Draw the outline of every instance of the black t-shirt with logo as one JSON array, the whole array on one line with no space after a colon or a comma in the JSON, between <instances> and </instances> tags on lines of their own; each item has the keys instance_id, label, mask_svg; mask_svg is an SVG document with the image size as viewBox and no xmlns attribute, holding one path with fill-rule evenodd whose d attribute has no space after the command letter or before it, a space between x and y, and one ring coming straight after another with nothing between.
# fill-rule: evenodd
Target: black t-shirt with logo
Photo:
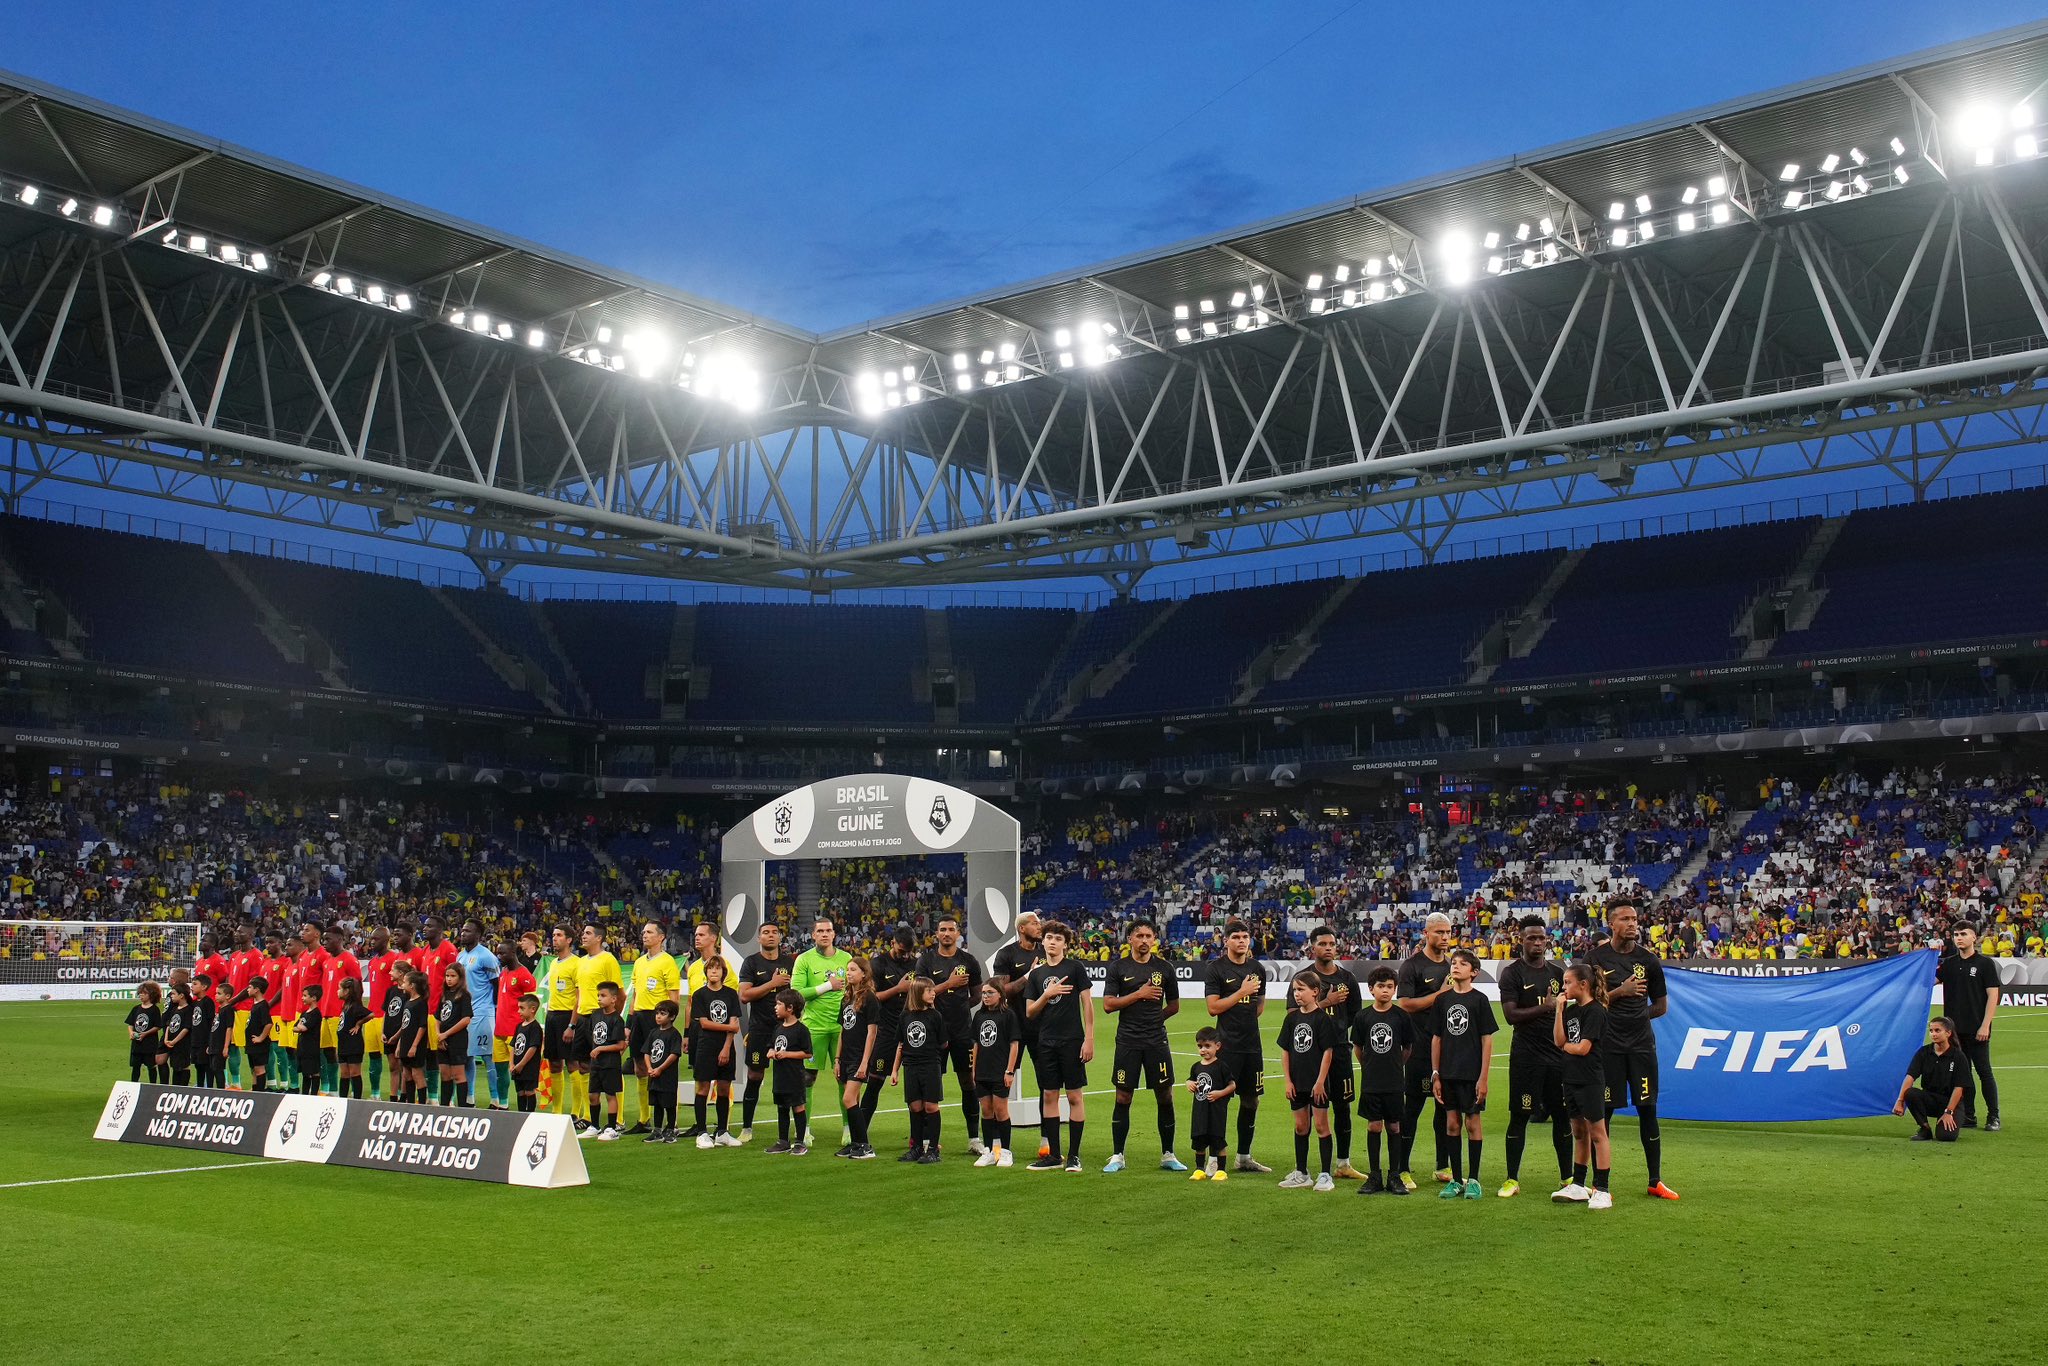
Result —
<instances>
[{"instance_id":1,"label":"black t-shirt with logo","mask_svg":"<svg viewBox=\"0 0 2048 1366\"><path fill-rule=\"evenodd\" d=\"M726 985L715 989L705 986L690 996L689 1046L694 1049L708 1040L717 1046L733 1035L704 1028L705 1024L737 1024L740 1020L742 1009L737 989Z\"/></svg>"},{"instance_id":2,"label":"black t-shirt with logo","mask_svg":"<svg viewBox=\"0 0 2048 1366\"><path fill-rule=\"evenodd\" d=\"M545 1029L538 1018L532 1021L521 1021L515 1029L511 1043L511 1056L514 1063L514 1078L523 1082L538 1082ZM518 1062L532 1049L532 1058L523 1065Z\"/></svg>"},{"instance_id":3,"label":"black t-shirt with logo","mask_svg":"<svg viewBox=\"0 0 2048 1366\"><path fill-rule=\"evenodd\" d=\"M747 956L742 962L738 975L739 983L751 988L765 986L778 972L789 973L794 965L789 957L780 953L772 960L757 952ZM757 998L748 1008L747 1037L751 1040L760 1038L771 1032L776 1021L772 994Z\"/></svg>"},{"instance_id":4,"label":"black t-shirt with logo","mask_svg":"<svg viewBox=\"0 0 2048 1366\"><path fill-rule=\"evenodd\" d=\"M891 954L883 954L873 960L874 985L879 1009L877 1021L883 1038L893 1040L899 1036L907 995L907 991L887 999L881 999L879 993L897 986L914 972L917 961L913 958L900 959Z\"/></svg>"},{"instance_id":5,"label":"black t-shirt with logo","mask_svg":"<svg viewBox=\"0 0 2048 1366\"><path fill-rule=\"evenodd\" d=\"M371 1017L371 1012L359 1001L345 1006L339 1020L337 1044L337 1056L356 1061L362 1058L365 1048L362 1032L364 1025Z\"/></svg>"},{"instance_id":6,"label":"black t-shirt with logo","mask_svg":"<svg viewBox=\"0 0 2048 1366\"><path fill-rule=\"evenodd\" d=\"M320 1067L322 1058L322 1047L320 1039L322 1020L317 1006L305 1008L296 1024L296 1060L302 1071L314 1071Z\"/></svg>"},{"instance_id":7,"label":"black t-shirt with logo","mask_svg":"<svg viewBox=\"0 0 2048 1366\"><path fill-rule=\"evenodd\" d=\"M1968 1086L1969 1066L1960 1048L1952 1045L1945 1054L1940 1054L1929 1044L1921 1047L1914 1056L1907 1070L1907 1076L1918 1079L1920 1086L1945 1108L1956 1088Z\"/></svg>"},{"instance_id":8,"label":"black t-shirt with logo","mask_svg":"<svg viewBox=\"0 0 2048 1366\"><path fill-rule=\"evenodd\" d=\"M879 1016L881 1004L869 993L857 1007L853 1002L851 994L846 992L842 996L839 1020L841 1035L838 1054L842 1072L851 1078L868 1046L868 1032ZM892 1059L878 1056L871 1059L870 1065L879 1073L887 1068ZM879 1053L881 1042L878 1036L876 1044Z\"/></svg>"},{"instance_id":9,"label":"black t-shirt with logo","mask_svg":"<svg viewBox=\"0 0 2048 1366\"><path fill-rule=\"evenodd\" d=\"M1029 989L1027 980L1030 972L1039 961L1039 949L1013 942L999 948L993 957L990 970L991 976L1005 979L1013 984L1026 983L1024 994L1012 996L1006 993L1005 1004L1014 1010L1023 1042L1028 1046L1038 1037L1039 1023L1028 1015Z\"/></svg>"},{"instance_id":10,"label":"black t-shirt with logo","mask_svg":"<svg viewBox=\"0 0 2048 1366\"><path fill-rule=\"evenodd\" d=\"M1214 1063L1195 1062L1190 1068L1189 1078L1194 1084L1193 1098L1196 1104L1215 1103L1214 1093L1230 1087L1234 1079L1234 1073L1220 1058Z\"/></svg>"},{"instance_id":11,"label":"black t-shirt with logo","mask_svg":"<svg viewBox=\"0 0 2048 1366\"><path fill-rule=\"evenodd\" d=\"M1506 964L1498 979L1502 1005L1532 1008L1539 1006L1544 997L1562 995L1563 973L1560 967L1548 961L1532 966L1519 957ZM1529 1022L1512 1025L1511 1053L1515 1057L1552 1065L1560 1064L1563 1055L1553 1041L1553 1015L1545 1010Z\"/></svg>"},{"instance_id":12,"label":"black t-shirt with logo","mask_svg":"<svg viewBox=\"0 0 2048 1366\"><path fill-rule=\"evenodd\" d=\"M940 985L950 977L958 978L959 985L935 996L937 1007L945 1017L952 1038L964 1037L969 1018L976 1008L984 975L980 962L964 950L950 955L941 954L935 947L926 949L917 959L917 972Z\"/></svg>"},{"instance_id":13,"label":"black t-shirt with logo","mask_svg":"<svg viewBox=\"0 0 2048 1366\"><path fill-rule=\"evenodd\" d=\"M1249 977L1260 984L1247 999L1227 1009L1214 1020L1226 1052L1262 1053L1258 1028L1259 1012L1263 997L1266 972L1256 958L1249 958L1242 964L1233 963L1226 957L1212 961L1208 966L1204 981L1204 997L1230 998L1234 996Z\"/></svg>"},{"instance_id":14,"label":"black t-shirt with logo","mask_svg":"<svg viewBox=\"0 0 2048 1366\"><path fill-rule=\"evenodd\" d=\"M772 1065L773 1092L780 1097L795 1093L800 1098L804 1090L805 1073L811 1061L808 1057L774 1059ZM806 1026L799 1020L785 1024L778 1021L770 1037L769 1046L770 1051L792 1051L808 1055L812 1049L812 1038Z\"/></svg>"},{"instance_id":15,"label":"black t-shirt with logo","mask_svg":"<svg viewBox=\"0 0 2048 1366\"><path fill-rule=\"evenodd\" d=\"M1347 969L1333 963L1330 970L1326 972L1314 966L1305 969L1318 984L1319 992L1325 996L1342 987L1347 993L1344 1000L1324 1007L1323 1012L1336 1024L1339 1042L1332 1064L1332 1076L1350 1072L1352 1067L1350 1051L1342 1042L1349 1037L1351 1025L1361 1008L1362 990L1357 978Z\"/></svg>"},{"instance_id":16,"label":"black t-shirt with logo","mask_svg":"<svg viewBox=\"0 0 2048 1366\"><path fill-rule=\"evenodd\" d=\"M1434 1036L1442 1039L1441 1058L1435 1070L1446 1080L1477 1081L1483 1072L1482 1039L1497 1032L1498 1026L1491 1004L1483 994L1474 989L1461 993L1454 990L1440 996L1432 1015L1431 1030Z\"/></svg>"},{"instance_id":17,"label":"black t-shirt with logo","mask_svg":"<svg viewBox=\"0 0 2048 1366\"><path fill-rule=\"evenodd\" d=\"M202 996L193 1001L188 1010L192 1033L192 1044L196 1052L203 1056L221 1051L218 1045L218 1025L220 1013L212 999Z\"/></svg>"},{"instance_id":18,"label":"black t-shirt with logo","mask_svg":"<svg viewBox=\"0 0 2048 1366\"><path fill-rule=\"evenodd\" d=\"M413 1050L421 1041L420 1036L424 1030L428 1007L424 998L404 997L399 1035L405 1043L405 1052L409 1059L416 1061Z\"/></svg>"},{"instance_id":19,"label":"black t-shirt with logo","mask_svg":"<svg viewBox=\"0 0 2048 1366\"><path fill-rule=\"evenodd\" d=\"M168 1053L174 1065L183 1065L182 1060L190 1056L191 1041L189 1036L191 1005L173 1005L167 1007L162 1016L161 1039L161 1048ZM186 1037L177 1039L181 1033Z\"/></svg>"},{"instance_id":20,"label":"black t-shirt with logo","mask_svg":"<svg viewBox=\"0 0 2048 1366\"><path fill-rule=\"evenodd\" d=\"M597 1049L620 1043L625 1039L625 1022L618 1013L602 1011L591 1018L589 1026L589 1040L592 1051L589 1064L595 1071L616 1071L622 1069L621 1054L617 1052L597 1053Z\"/></svg>"},{"instance_id":21,"label":"black t-shirt with logo","mask_svg":"<svg viewBox=\"0 0 2048 1366\"><path fill-rule=\"evenodd\" d=\"M1009 1008L1000 1006L992 1010L979 1006L973 1014L970 1026L974 1049L974 1077L977 1082L1001 1083L1008 1068L1011 1049L1019 1036L1016 1016Z\"/></svg>"},{"instance_id":22,"label":"black t-shirt with logo","mask_svg":"<svg viewBox=\"0 0 2048 1366\"><path fill-rule=\"evenodd\" d=\"M1973 1041L1987 1014L1987 991L1999 989L2000 983L1996 962L1980 952L1965 958L1958 954L1949 954L1941 959L1937 968L1937 981L1943 989L1943 1013L1956 1024L1959 1041Z\"/></svg>"},{"instance_id":23,"label":"black t-shirt with logo","mask_svg":"<svg viewBox=\"0 0 2048 1366\"><path fill-rule=\"evenodd\" d=\"M156 1007L143 1005L139 1003L131 1007L124 1021L130 1031L132 1051L153 1052L157 1044L156 1036L161 1027L163 1013Z\"/></svg>"},{"instance_id":24,"label":"black t-shirt with logo","mask_svg":"<svg viewBox=\"0 0 2048 1366\"><path fill-rule=\"evenodd\" d=\"M1583 1056L1563 1052L1562 1079L1567 1088L1605 1084L1605 1076L1600 1045L1610 1030L1610 1012L1596 1002L1589 1001L1583 1004L1567 1001L1563 1014L1563 1026L1567 1044L1592 1040L1595 1046Z\"/></svg>"},{"instance_id":25,"label":"black t-shirt with logo","mask_svg":"<svg viewBox=\"0 0 2048 1366\"><path fill-rule=\"evenodd\" d=\"M471 1001L466 991L457 990L446 993L438 1009L437 1018L442 1046L447 1047L451 1041L450 1037L458 1023L472 1015Z\"/></svg>"},{"instance_id":26,"label":"black t-shirt with logo","mask_svg":"<svg viewBox=\"0 0 2048 1366\"><path fill-rule=\"evenodd\" d=\"M1289 1078L1298 1093L1305 1093L1314 1086L1323 1067L1323 1056L1339 1048L1341 1038L1334 1020L1322 1009L1308 1011L1290 1010L1285 1016L1277 1036L1279 1046L1284 1056Z\"/></svg>"},{"instance_id":27,"label":"black t-shirt with logo","mask_svg":"<svg viewBox=\"0 0 2048 1366\"><path fill-rule=\"evenodd\" d=\"M679 1058L684 1045L682 1034L670 1025L655 1029L648 1037L646 1059L651 1069L658 1066L671 1057L679 1059L659 1075L649 1078L649 1091L668 1095L678 1090L682 1064ZM721 1042L725 1036L706 1034L705 1038Z\"/></svg>"},{"instance_id":28,"label":"black t-shirt with logo","mask_svg":"<svg viewBox=\"0 0 2048 1366\"><path fill-rule=\"evenodd\" d=\"M1128 957L1120 957L1108 965L1105 994L1114 997L1125 996L1150 984L1160 986L1162 999L1130 1002L1117 1013L1118 1024L1117 1045L1118 1049L1164 1047L1167 1043L1164 1008L1166 1002L1179 1000L1174 968L1155 954L1142 965Z\"/></svg>"},{"instance_id":29,"label":"black t-shirt with logo","mask_svg":"<svg viewBox=\"0 0 2048 1366\"><path fill-rule=\"evenodd\" d=\"M1397 970L1396 999L1418 999L1434 995L1449 982L1449 957L1435 962L1418 950L1402 963ZM1428 1061L1428 1044L1433 1028L1433 1015L1429 1010L1410 1014L1422 1062Z\"/></svg>"},{"instance_id":30,"label":"black t-shirt with logo","mask_svg":"<svg viewBox=\"0 0 2048 1366\"><path fill-rule=\"evenodd\" d=\"M388 992L384 1005L384 1039L387 1052L395 1051L404 1029L407 999L402 992L394 988ZM252 1009L252 1022L254 1017Z\"/></svg>"},{"instance_id":31,"label":"black t-shirt with logo","mask_svg":"<svg viewBox=\"0 0 2048 1366\"><path fill-rule=\"evenodd\" d=\"M1415 1045L1416 1033L1412 1015L1391 1004L1384 1012L1371 1005L1357 1013L1351 1028L1352 1041L1361 1052L1359 1087L1360 1093L1379 1094L1402 1092L1405 1088L1406 1062L1402 1053Z\"/></svg>"},{"instance_id":32,"label":"black t-shirt with logo","mask_svg":"<svg viewBox=\"0 0 2048 1366\"><path fill-rule=\"evenodd\" d=\"M903 1066L939 1065L947 1056L949 1037L943 1015L934 1008L920 1011L907 1011L902 1018L899 1038Z\"/></svg>"},{"instance_id":33,"label":"black t-shirt with logo","mask_svg":"<svg viewBox=\"0 0 2048 1366\"><path fill-rule=\"evenodd\" d=\"M1588 955L1588 962L1603 973L1610 998L1608 1005L1609 1028L1604 1041L1613 1049L1631 1051L1655 1051L1654 1031L1648 1011L1654 1002L1664 999L1667 993L1662 962L1639 943L1625 954L1609 943L1597 946ZM1613 989L1632 979L1645 981L1647 989L1645 995L1631 998L1612 998Z\"/></svg>"},{"instance_id":34,"label":"black t-shirt with logo","mask_svg":"<svg viewBox=\"0 0 2048 1366\"><path fill-rule=\"evenodd\" d=\"M1082 1000L1092 992L1092 984L1084 965L1070 957L1055 965L1041 963L1027 975L1026 1002L1039 1000L1049 985L1063 981L1073 988L1067 994L1045 1000L1036 1017L1037 1042L1049 1045L1081 1042L1085 1036L1082 1018Z\"/></svg>"}]
</instances>

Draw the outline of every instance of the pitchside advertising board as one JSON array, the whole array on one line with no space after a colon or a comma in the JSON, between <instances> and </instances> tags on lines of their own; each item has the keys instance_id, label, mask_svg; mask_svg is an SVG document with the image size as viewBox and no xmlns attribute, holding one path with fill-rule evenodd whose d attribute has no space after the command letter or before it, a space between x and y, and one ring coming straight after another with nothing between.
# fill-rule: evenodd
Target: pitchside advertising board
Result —
<instances>
[{"instance_id":1,"label":"pitchside advertising board","mask_svg":"<svg viewBox=\"0 0 2048 1366\"><path fill-rule=\"evenodd\" d=\"M271 1092L239 1092L116 1081L93 1136L101 1140L203 1150L332 1166L348 1166L540 1188L587 1185L587 1171L568 1116L419 1106Z\"/></svg>"}]
</instances>

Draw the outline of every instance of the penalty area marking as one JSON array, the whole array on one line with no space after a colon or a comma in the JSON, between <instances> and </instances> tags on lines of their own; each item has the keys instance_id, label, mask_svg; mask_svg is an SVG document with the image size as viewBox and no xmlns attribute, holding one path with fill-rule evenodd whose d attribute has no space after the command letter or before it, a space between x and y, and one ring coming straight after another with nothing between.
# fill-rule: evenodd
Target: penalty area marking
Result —
<instances>
[{"instance_id":1,"label":"penalty area marking","mask_svg":"<svg viewBox=\"0 0 2048 1366\"><path fill-rule=\"evenodd\" d=\"M246 1162L231 1162L160 1169L44 1179L0 1184L0 1190L167 1175L275 1165L283 1164L288 1159L258 1159Z\"/></svg>"}]
</instances>

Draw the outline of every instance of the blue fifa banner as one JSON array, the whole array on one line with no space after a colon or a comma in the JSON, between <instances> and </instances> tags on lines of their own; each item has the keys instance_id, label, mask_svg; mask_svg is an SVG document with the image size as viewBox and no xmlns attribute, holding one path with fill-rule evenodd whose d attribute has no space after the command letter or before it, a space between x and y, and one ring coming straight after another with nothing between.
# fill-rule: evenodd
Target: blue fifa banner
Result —
<instances>
[{"instance_id":1,"label":"blue fifa banner","mask_svg":"<svg viewBox=\"0 0 2048 1366\"><path fill-rule=\"evenodd\" d=\"M1937 953L1923 950L1864 966L1786 978L1752 978L1681 969L1667 971L1668 1011L1656 1024L1661 1079L1658 1109L1664 1117L1718 1121L1776 1122L1889 1115L1911 1057L1925 1039Z\"/></svg>"}]
</instances>

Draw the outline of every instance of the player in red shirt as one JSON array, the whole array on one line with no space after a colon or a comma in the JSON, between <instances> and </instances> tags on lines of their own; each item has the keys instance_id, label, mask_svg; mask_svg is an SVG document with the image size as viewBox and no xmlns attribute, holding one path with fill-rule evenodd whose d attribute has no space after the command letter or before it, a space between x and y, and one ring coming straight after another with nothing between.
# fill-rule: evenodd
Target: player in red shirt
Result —
<instances>
[{"instance_id":1,"label":"player in red shirt","mask_svg":"<svg viewBox=\"0 0 2048 1366\"><path fill-rule=\"evenodd\" d=\"M439 917L429 916L425 923L424 940L425 964L423 968L429 979L430 994L429 1011L438 1013L446 968L456 962L458 950L455 944L446 937L444 924Z\"/></svg>"},{"instance_id":2,"label":"player in red shirt","mask_svg":"<svg viewBox=\"0 0 2048 1366\"><path fill-rule=\"evenodd\" d=\"M264 972L264 953L254 945L254 931L248 924L242 924L235 929L235 952L229 957L227 978L230 998L238 1000L231 1028L226 1080L230 1089L240 1089L241 1054L246 1041L246 1029L251 1002L241 996L250 981Z\"/></svg>"},{"instance_id":3,"label":"player in red shirt","mask_svg":"<svg viewBox=\"0 0 2048 1366\"><path fill-rule=\"evenodd\" d=\"M492 1066L497 1079L496 1096L513 1096L510 1081L511 1039L521 1023L519 1004L521 996L537 992L537 981L529 966L535 959L538 939L529 932L515 944L508 936L500 938L494 949L501 966L497 987ZM507 1109L506 1105L494 1104L492 1108Z\"/></svg>"},{"instance_id":4,"label":"player in red shirt","mask_svg":"<svg viewBox=\"0 0 2048 1366\"><path fill-rule=\"evenodd\" d=\"M402 961L400 955L391 950L389 931L382 926L372 926L365 945L369 956L365 963L365 1004L371 1015L364 1028L366 1059L368 1063L369 1093L374 1099L379 1092L383 1068L383 1010L392 982L393 970Z\"/></svg>"},{"instance_id":5,"label":"player in red shirt","mask_svg":"<svg viewBox=\"0 0 2048 1366\"><path fill-rule=\"evenodd\" d=\"M300 927L299 940L302 951L296 956L292 994L288 999L296 1010L306 988L323 989L327 954L321 943L321 927L316 921L308 921ZM323 1081L331 1065L325 1062L326 1050L338 1042L338 1031L323 1014L320 1045L323 1051Z\"/></svg>"},{"instance_id":6,"label":"player in red shirt","mask_svg":"<svg viewBox=\"0 0 2048 1366\"><path fill-rule=\"evenodd\" d=\"M325 929L322 965L320 1010L323 1022L323 1078L339 1092L338 1054L339 1038L339 1020L346 1003L341 994L341 983L347 979L362 983L363 971L357 958L346 946L344 932L336 926Z\"/></svg>"},{"instance_id":7,"label":"player in red shirt","mask_svg":"<svg viewBox=\"0 0 2048 1366\"><path fill-rule=\"evenodd\" d=\"M202 934L200 941L200 953L193 970L195 975L204 974L211 984L203 994L217 1004L219 1000L218 986L228 980L229 965L227 958L218 951L216 937L210 932Z\"/></svg>"},{"instance_id":8,"label":"player in red shirt","mask_svg":"<svg viewBox=\"0 0 2048 1366\"><path fill-rule=\"evenodd\" d=\"M296 1018L296 999L290 993L296 971L294 948L280 934L271 934L268 938L268 950L263 971L267 984L266 1000L272 1011L273 1029L273 1080L278 1087L288 1091L296 1090L295 1065L295 1050L292 1046L291 1025Z\"/></svg>"}]
</instances>

